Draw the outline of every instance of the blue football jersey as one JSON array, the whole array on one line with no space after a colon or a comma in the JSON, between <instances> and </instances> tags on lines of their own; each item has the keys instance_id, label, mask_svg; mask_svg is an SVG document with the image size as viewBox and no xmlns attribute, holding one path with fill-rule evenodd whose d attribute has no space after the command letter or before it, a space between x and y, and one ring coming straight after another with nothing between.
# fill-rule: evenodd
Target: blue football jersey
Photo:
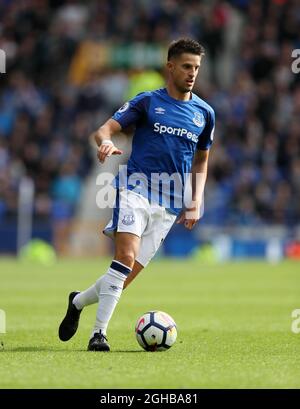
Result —
<instances>
[{"instance_id":1,"label":"blue football jersey","mask_svg":"<svg viewBox=\"0 0 300 409\"><path fill-rule=\"evenodd\" d=\"M173 213L178 214L184 205L185 184L190 173L194 154L197 149L202 150L208 150L212 144L215 122L215 116L213 108L192 92L190 101L183 101L172 98L165 88L149 92L143 92L124 104L112 117L124 128L134 124L135 130L132 142L132 151L126 167L122 168L115 180L115 186L128 188L146 197L152 202L163 206Z\"/></svg>"}]
</instances>

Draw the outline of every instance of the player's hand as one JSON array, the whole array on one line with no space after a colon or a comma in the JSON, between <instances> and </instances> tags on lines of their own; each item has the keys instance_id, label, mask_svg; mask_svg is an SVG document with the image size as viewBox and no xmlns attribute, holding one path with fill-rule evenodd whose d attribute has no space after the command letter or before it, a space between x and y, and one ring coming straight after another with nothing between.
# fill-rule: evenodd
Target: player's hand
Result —
<instances>
[{"instance_id":1,"label":"player's hand","mask_svg":"<svg viewBox=\"0 0 300 409\"><path fill-rule=\"evenodd\" d=\"M111 142L112 143L102 143L98 149L97 156L100 162L100 163L104 163L105 159L110 156L113 155L119 155L123 153L123 151L119 149Z\"/></svg>"},{"instance_id":2,"label":"player's hand","mask_svg":"<svg viewBox=\"0 0 300 409\"><path fill-rule=\"evenodd\" d=\"M179 224L183 223L186 228L190 230L192 229L199 220L200 219L199 215L199 211L200 207L198 205L192 208L186 208L182 210L176 223Z\"/></svg>"}]
</instances>

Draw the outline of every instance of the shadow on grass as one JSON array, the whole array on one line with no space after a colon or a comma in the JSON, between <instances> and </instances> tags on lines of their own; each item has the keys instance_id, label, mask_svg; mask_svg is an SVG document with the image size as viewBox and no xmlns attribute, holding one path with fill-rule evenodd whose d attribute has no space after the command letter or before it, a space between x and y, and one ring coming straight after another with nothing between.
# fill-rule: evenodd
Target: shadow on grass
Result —
<instances>
[{"instance_id":1,"label":"shadow on grass","mask_svg":"<svg viewBox=\"0 0 300 409\"><path fill-rule=\"evenodd\" d=\"M86 352L86 349L75 349L57 348L41 347L35 346L31 346L33 347L23 347L9 348L5 348L1 350L2 353L21 352Z\"/></svg>"},{"instance_id":2,"label":"shadow on grass","mask_svg":"<svg viewBox=\"0 0 300 409\"><path fill-rule=\"evenodd\" d=\"M113 350L109 352L113 353L144 353L147 351L141 350Z\"/></svg>"},{"instance_id":3,"label":"shadow on grass","mask_svg":"<svg viewBox=\"0 0 300 409\"><path fill-rule=\"evenodd\" d=\"M96 351L88 351L85 349L74 349L58 348L54 348L34 346L30 346L28 347L23 347L9 348L7 350L4 346L4 348L0 350L0 353L5 353L26 352L71 352L69 353L76 352L98 352ZM109 352L112 353L143 353L147 351L139 350L113 350Z\"/></svg>"}]
</instances>

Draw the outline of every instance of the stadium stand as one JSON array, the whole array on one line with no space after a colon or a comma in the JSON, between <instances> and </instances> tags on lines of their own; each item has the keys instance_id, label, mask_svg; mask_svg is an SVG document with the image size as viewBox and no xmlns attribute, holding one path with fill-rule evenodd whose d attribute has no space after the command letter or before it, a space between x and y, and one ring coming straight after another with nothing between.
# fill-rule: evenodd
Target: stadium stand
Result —
<instances>
[{"instance_id":1,"label":"stadium stand","mask_svg":"<svg viewBox=\"0 0 300 409\"><path fill-rule=\"evenodd\" d=\"M300 5L294 0L253 1L245 0L220 1L128 0L107 0L86 2L58 0L25 0L18 2L7 0L0 4L0 48L6 52L6 74L0 74L0 228L5 233L8 225L16 223L18 202L18 185L23 175L31 177L35 183L34 222L56 226L57 250L69 235L70 223L82 207L81 198L85 198L85 181L95 170L94 151L88 137L91 131L121 105L130 93L130 80L137 70L155 69L164 75L158 64L163 62L163 50L171 40L184 36L191 36L201 42L207 50L206 62L194 92L209 102L216 110L217 124L215 142L211 155L208 184L206 190L206 211L203 224L230 226L235 225L250 226L281 225L292 227L298 224L300 219L300 76L291 71L291 51L300 47ZM145 59L145 49L150 57Z\"/></svg>"}]
</instances>

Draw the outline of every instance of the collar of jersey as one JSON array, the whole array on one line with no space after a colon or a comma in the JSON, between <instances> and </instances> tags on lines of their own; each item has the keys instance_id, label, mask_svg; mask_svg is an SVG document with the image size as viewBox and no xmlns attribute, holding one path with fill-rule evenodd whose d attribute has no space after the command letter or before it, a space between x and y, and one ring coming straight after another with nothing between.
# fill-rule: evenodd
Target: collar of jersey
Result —
<instances>
[{"instance_id":1,"label":"collar of jersey","mask_svg":"<svg viewBox=\"0 0 300 409\"><path fill-rule=\"evenodd\" d=\"M191 97L190 99L186 101L180 100L174 98L169 95L167 90L168 89L164 88L162 89L166 97L170 100L177 103L182 104L188 104L192 102L194 98L194 95L191 91Z\"/></svg>"}]
</instances>

